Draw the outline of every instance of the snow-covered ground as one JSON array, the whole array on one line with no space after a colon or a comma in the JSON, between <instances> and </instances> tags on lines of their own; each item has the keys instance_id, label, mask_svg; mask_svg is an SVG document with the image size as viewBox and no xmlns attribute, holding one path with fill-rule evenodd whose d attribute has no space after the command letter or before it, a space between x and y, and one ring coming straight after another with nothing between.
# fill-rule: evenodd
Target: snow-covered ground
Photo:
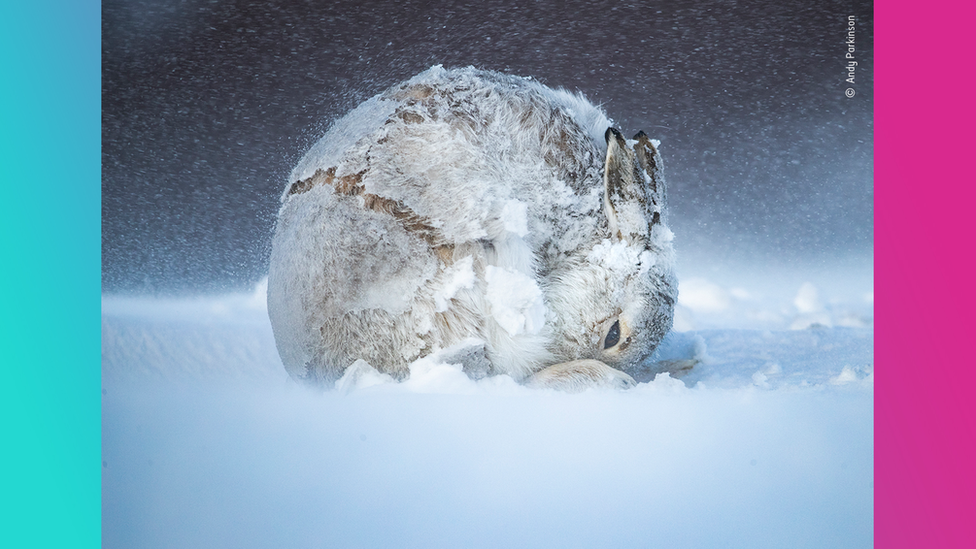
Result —
<instances>
[{"instance_id":1,"label":"snow-covered ground","mask_svg":"<svg viewBox=\"0 0 976 549\"><path fill-rule=\"evenodd\" d=\"M873 298L870 272L793 275L784 272L716 273L701 269L682 277L674 330L654 358L697 358L701 363L679 380L663 374L628 391L592 390L577 395L527 389L504 377L471 381L457 367L427 361L415 366L408 381L397 384L367 375L324 394L290 382L279 360L267 315L263 284L250 294L171 299L104 296L102 317L103 431L103 546L107 547L869 547L873 541Z\"/></svg>"}]
</instances>

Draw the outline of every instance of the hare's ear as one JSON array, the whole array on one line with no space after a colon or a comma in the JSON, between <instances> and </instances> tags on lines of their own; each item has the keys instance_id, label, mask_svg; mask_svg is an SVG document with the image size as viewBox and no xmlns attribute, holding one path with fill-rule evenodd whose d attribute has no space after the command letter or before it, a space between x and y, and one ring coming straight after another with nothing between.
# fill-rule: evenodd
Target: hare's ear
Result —
<instances>
[{"instance_id":1,"label":"hare's ear","mask_svg":"<svg viewBox=\"0 0 976 549\"><path fill-rule=\"evenodd\" d=\"M665 207L666 195L666 186L663 174L662 158L655 145L642 130L632 138L637 142L634 147L635 155L639 166L648 177L646 188L647 197L654 217L651 224L659 223Z\"/></svg>"},{"instance_id":2,"label":"hare's ear","mask_svg":"<svg viewBox=\"0 0 976 549\"><path fill-rule=\"evenodd\" d=\"M657 168L660 164L660 159L653 145L643 132L639 133L635 149L630 149L620 132L614 128L608 128L605 135L607 142L607 154L604 172L605 194L605 209L611 238L631 243L640 241L646 245L649 239L650 227L660 221L660 214L663 203L658 203L659 189L663 192L663 181ZM654 166L652 175L649 166Z\"/></svg>"}]
</instances>

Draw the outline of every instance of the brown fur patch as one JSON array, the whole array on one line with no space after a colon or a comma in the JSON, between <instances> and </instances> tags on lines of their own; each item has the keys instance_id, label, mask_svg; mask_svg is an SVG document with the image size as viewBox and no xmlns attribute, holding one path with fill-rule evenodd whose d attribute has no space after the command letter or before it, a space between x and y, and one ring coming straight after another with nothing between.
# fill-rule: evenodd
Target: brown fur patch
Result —
<instances>
[{"instance_id":1,"label":"brown fur patch","mask_svg":"<svg viewBox=\"0 0 976 549\"><path fill-rule=\"evenodd\" d=\"M334 176L336 169L334 166L326 170L317 169L313 176L304 180L294 182L289 188L287 196L306 192L315 186L323 183L330 184Z\"/></svg>"},{"instance_id":2,"label":"brown fur patch","mask_svg":"<svg viewBox=\"0 0 976 549\"><path fill-rule=\"evenodd\" d=\"M395 115L408 124L418 124L424 122L424 117L414 112L408 111L398 111Z\"/></svg>"},{"instance_id":3,"label":"brown fur patch","mask_svg":"<svg viewBox=\"0 0 976 549\"><path fill-rule=\"evenodd\" d=\"M364 188L362 184L363 175L366 173L366 169L358 173L346 175L326 181L327 184L331 184L335 189L337 193L349 196L361 194Z\"/></svg>"},{"instance_id":4,"label":"brown fur patch","mask_svg":"<svg viewBox=\"0 0 976 549\"><path fill-rule=\"evenodd\" d=\"M436 247L435 250L436 254L443 264L450 265L454 263L454 244L443 244Z\"/></svg>"},{"instance_id":5,"label":"brown fur patch","mask_svg":"<svg viewBox=\"0 0 976 549\"><path fill-rule=\"evenodd\" d=\"M438 247L437 254L443 259L451 256L452 252L450 245L444 242L439 233L430 220L417 214L400 202L373 194L364 193L364 186L362 182L367 170L356 173L335 177L337 167L331 167L326 170L318 169L312 177L293 183L289 189L288 196L304 193L317 185L324 184L332 186L336 193L346 196L362 196L364 200L364 206L369 210L390 215L399 221L406 231L416 233L431 245Z\"/></svg>"},{"instance_id":6,"label":"brown fur patch","mask_svg":"<svg viewBox=\"0 0 976 549\"><path fill-rule=\"evenodd\" d=\"M433 95L434 89L432 86L424 84L418 84L414 85L405 85L403 86L392 94L392 98L397 100L406 101L412 100L416 101L425 99Z\"/></svg>"},{"instance_id":7,"label":"brown fur patch","mask_svg":"<svg viewBox=\"0 0 976 549\"><path fill-rule=\"evenodd\" d=\"M441 239L438 231L427 218L418 215L400 202L371 194L362 194L366 208L379 213L389 214L399 221L406 231L415 233L433 246L438 245Z\"/></svg>"}]
</instances>

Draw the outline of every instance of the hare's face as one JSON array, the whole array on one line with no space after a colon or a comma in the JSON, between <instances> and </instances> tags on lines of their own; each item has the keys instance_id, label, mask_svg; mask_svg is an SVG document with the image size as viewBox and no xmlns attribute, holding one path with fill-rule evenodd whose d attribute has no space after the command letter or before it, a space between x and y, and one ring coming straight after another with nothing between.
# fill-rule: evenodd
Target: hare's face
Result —
<instances>
[{"instance_id":1,"label":"hare's face","mask_svg":"<svg viewBox=\"0 0 976 549\"><path fill-rule=\"evenodd\" d=\"M596 359L621 369L646 359L671 327L673 306L676 295L676 283L669 265L665 265L660 255L638 245L608 239L593 247L583 264L572 270L555 276L549 289L550 307L554 317L554 331L558 334L554 349L561 360Z\"/></svg>"},{"instance_id":2,"label":"hare's face","mask_svg":"<svg viewBox=\"0 0 976 549\"><path fill-rule=\"evenodd\" d=\"M614 367L623 368L646 359L670 329L677 290L673 269L672 235L662 217L665 196L660 157L651 141L641 132L628 144L615 129L607 130L608 149L604 177L606 190L604 207L608 223L606 238L590 248L582 251L575 264L552 274L548 294L556 335L553 351L564 360L588 358L600 360Z\"/></svg>"}]
</instances>

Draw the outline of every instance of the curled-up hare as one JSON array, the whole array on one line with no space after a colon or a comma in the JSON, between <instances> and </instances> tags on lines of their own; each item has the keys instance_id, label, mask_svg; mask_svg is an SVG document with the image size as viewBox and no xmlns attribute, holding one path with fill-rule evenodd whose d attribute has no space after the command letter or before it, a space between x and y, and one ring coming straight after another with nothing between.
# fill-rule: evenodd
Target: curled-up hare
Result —
<instances>
[{"instance_id":1,"label":"curled-up hare","mask_svg":"<svg viewBox=\"0 0 976 549\"><path fill-rule=\"evenodd\" d=\"M331 385L358 359L397 379L406 378L411 362L436 352L448 362L459 363L472 378L503 373L530 385L570 389L603 385L626 387L635 382L621 370L647 359L670 328L677 293L671 232L666 226L663 164L654 142L641 131L631 140L624 139L601 110L581 96L549 88L532 80L474 69L446 70L437 66L361 104L335 124L298 163L284 192L272 245L268 306L280 357L291 376L307 383Z\"/></svg>"}]
</instances>

